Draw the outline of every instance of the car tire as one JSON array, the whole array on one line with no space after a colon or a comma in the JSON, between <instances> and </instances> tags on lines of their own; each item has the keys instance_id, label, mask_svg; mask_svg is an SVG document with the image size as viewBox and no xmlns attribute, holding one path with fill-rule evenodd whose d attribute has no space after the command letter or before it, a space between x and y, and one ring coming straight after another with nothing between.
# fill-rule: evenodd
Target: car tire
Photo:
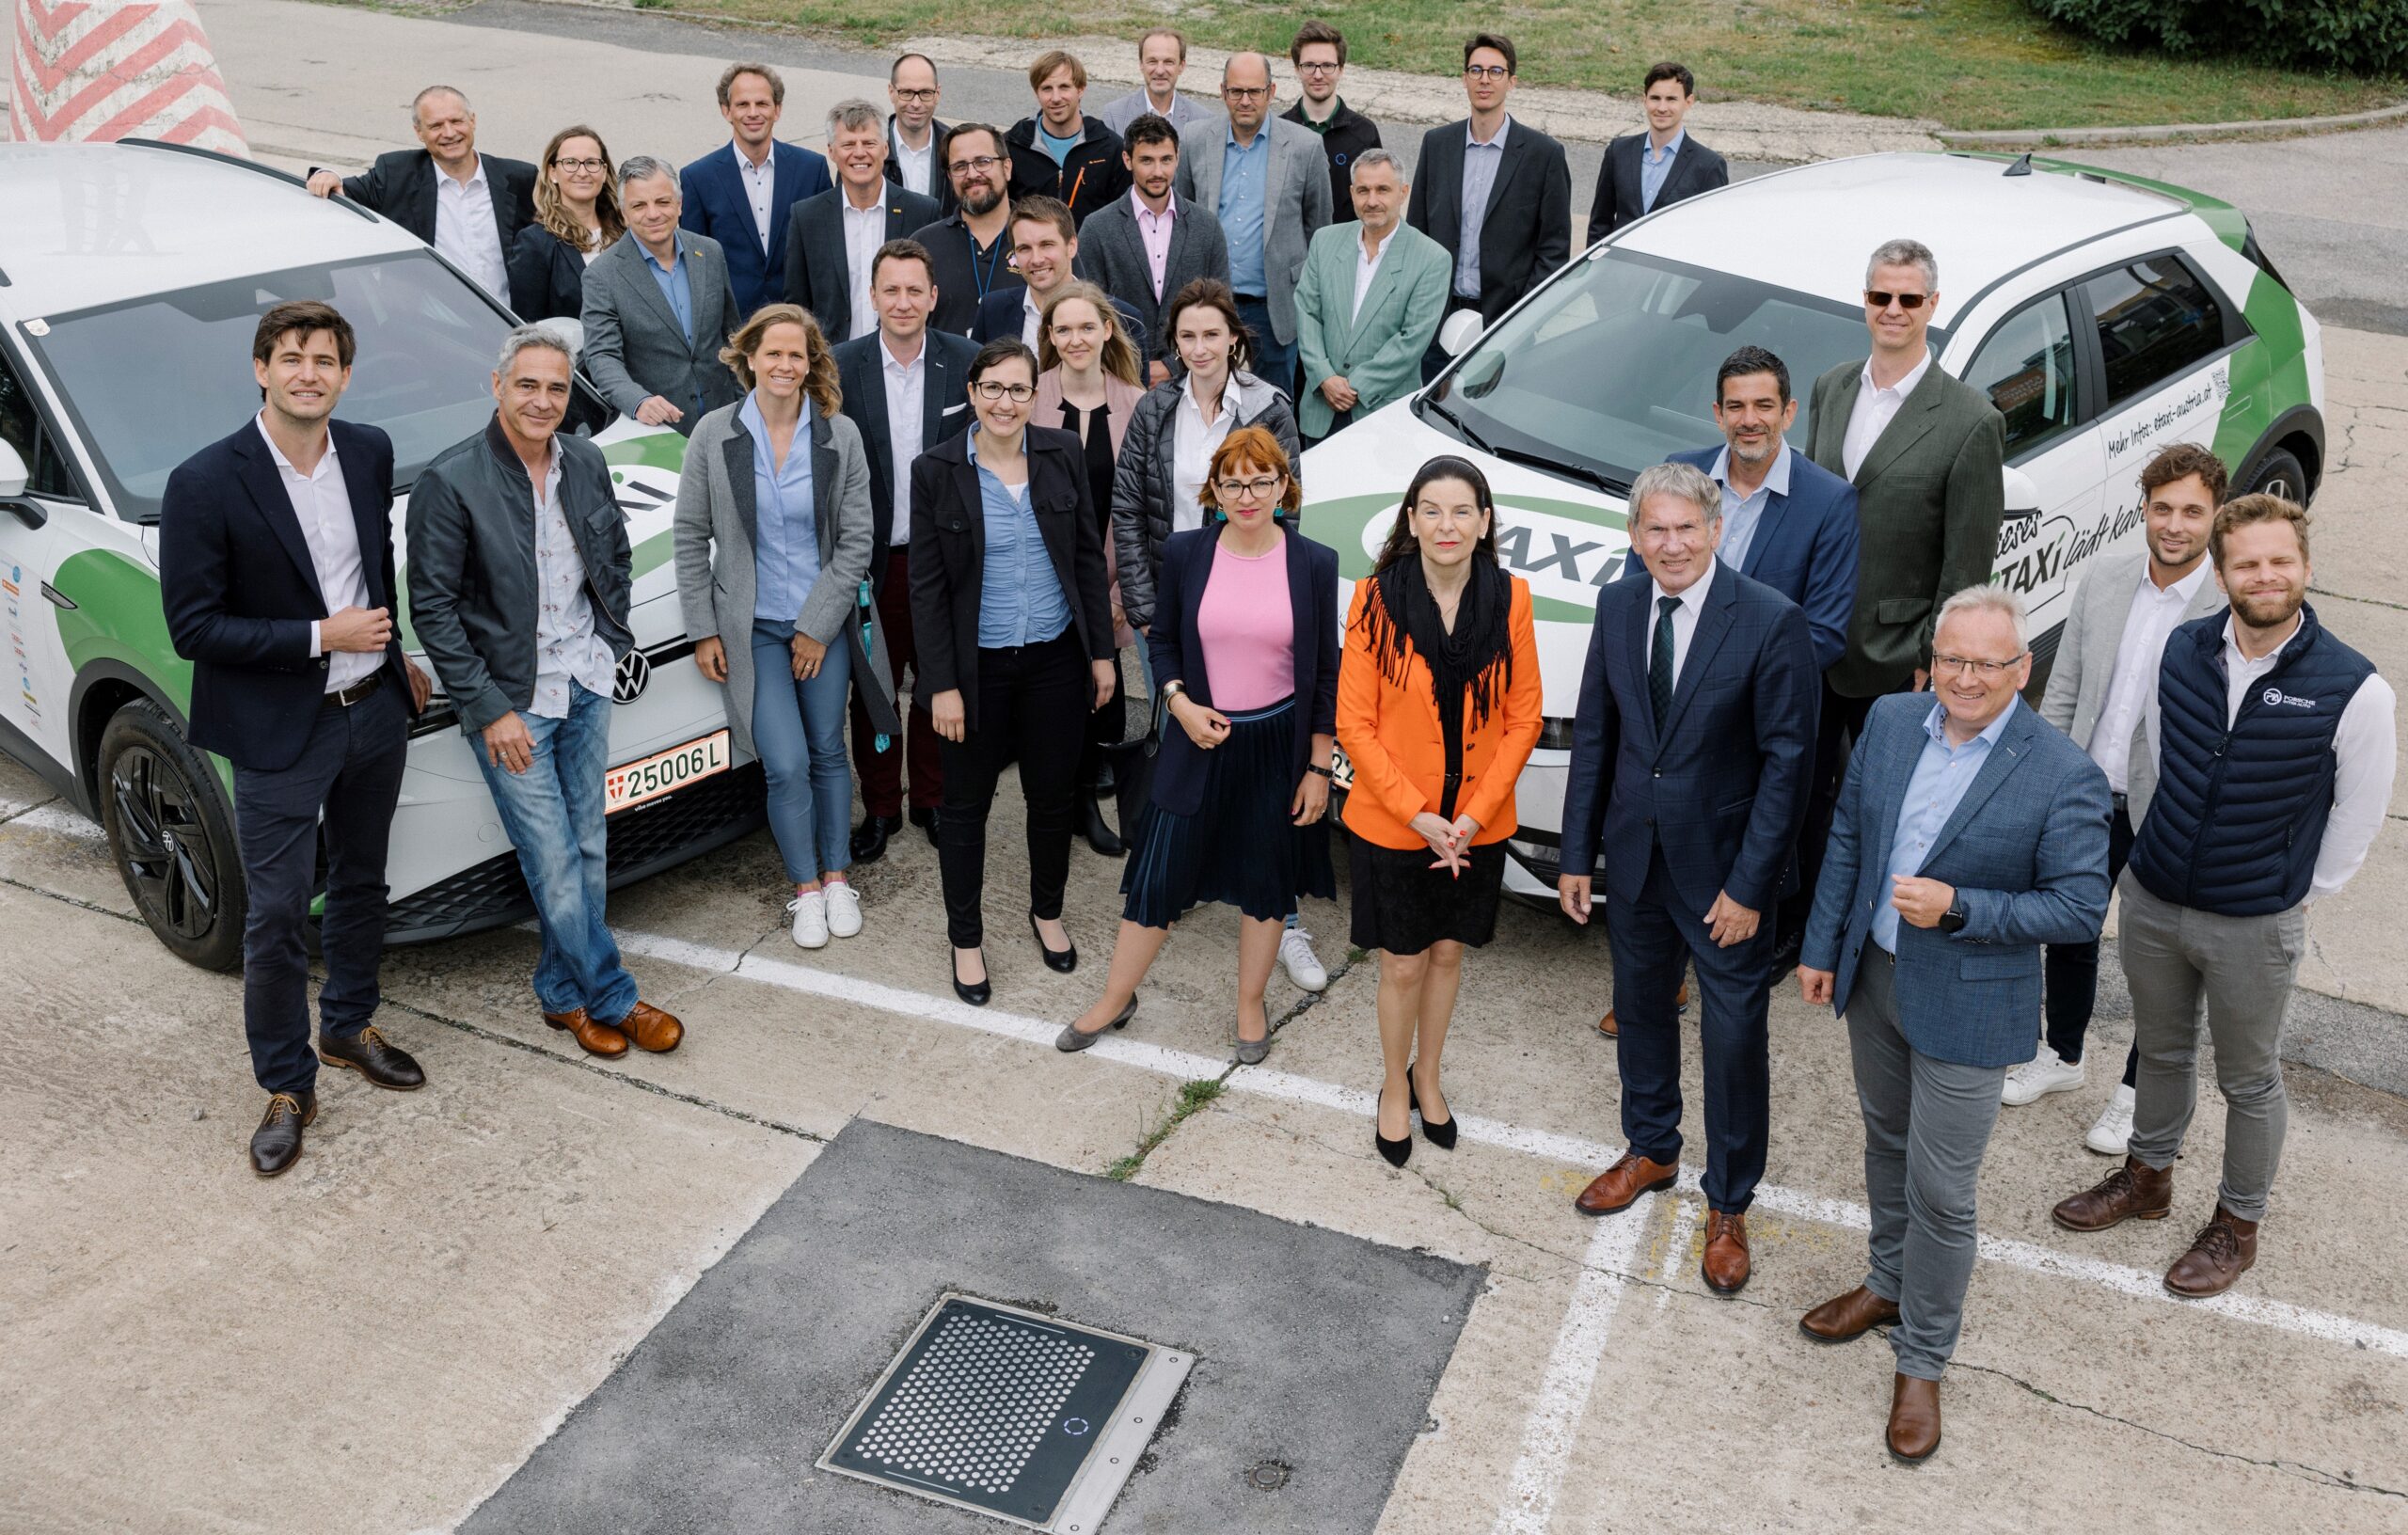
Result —
<instances>
[{"instance_id":1,"label":"car tire","mask_svg":"<svg viewBox=\"0 0 2408 1535\"><path fill-rule=\"evenodd\" d=\"M2307 498L2307 482L2304 465L2292 452L2279 448L2272 451L2256 466L2241 494L2271 494L2305 507Z\"/></svg>"},{"instance_id":2,"label":"car tire","mask_svg":"<svg viewBox=\"0 0 2408 1535\"><path fill-rule=\"evenodd\" d=\"M166 948L196 966L229 972L241 963L247 893L230 808L211 761L188 743L166 710L145 698L123 705L111 717L101 736L96 796L113 858L141 917Z\"/></svg>"}]
</instances>

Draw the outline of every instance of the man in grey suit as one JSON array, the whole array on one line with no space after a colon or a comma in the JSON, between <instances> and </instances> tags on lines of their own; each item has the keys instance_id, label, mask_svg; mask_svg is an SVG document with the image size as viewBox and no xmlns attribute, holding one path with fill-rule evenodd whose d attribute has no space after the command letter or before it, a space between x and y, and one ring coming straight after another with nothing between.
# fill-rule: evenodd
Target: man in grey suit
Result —
<instances>
[{"instance_id":1,"label":"man in grey suit","mask_svg":"<svg viewBox=\"0 0 2408 1535\"><path fill-rule=\"evenodd\" d=\"M1140 318L1139 342L1151 385L1169 381L1174 353L1161 330L1161 307L1196 277L1228 278L1228 254L1224 231L1212 214L1176 191L1181 147L1176 127L1157 115L1134 119L1124 136L1124 159L1133 182L1130 196L1096 211L1082 229L1073 272L1134 310Z\"/></svg>"},{"instance_id":2,"label":"man in grey suit","mask_svg":"<svg viewBox=\"0 0 2408 1535\"><path fill-rule=\"evenodd\" d=\"M1167 119L1176 129L1202 128L1219 115L1180 93L1177 87L1187 64L1188 45L1183 33L1172 27L1157 26L1145 33L1138 43L1140 70L1145 85L1108 103L1097 116L1116 134L1125 137L1130 125L1142 116L1151 114Z\"/></svg>"},{"instance_id":3,"label":"man in grey suit","mask_svg":"<svg viewBox=\"0 0 2408 1535\"><path fill-rule=\"evenodd\" d=\"M705 411L737 401L740 393L734 372L718 356L741 322L730 287L724 256L717 241L680 229L681 192L675 170L655 157L633 156L620 166L620 199L628 232L588 267L583 289L584 367L611 406L647 425L671 424L689 435Z\"/></svg>"},{"instance_id":4,"label":"man in grey suit","mask_svg":"<svg viewBox=\"0 0 2408 1535\"><path fill-rule=\"evenodd\" d=\"M1254 372L1292 398L1297 358L1294 296L1311 237L1333 219L1328 168L1321 142L1308 129L1273 115L1275 92L1267 58L1259 53L1239 53L1225 64L1221 96L1228 119L1220 131L1196 133L1183 147L1175 182L1179 193L1215 214L1228 243L1230 285L1243 321L1255 334Z\"/></svg>"},{"instance_id":5,"label":"man in grey suit","mask_svg":"<svg viewBox=\"0 0 2408 1535\"><path fill-rule=\"evenodd\" d=\"M879 249L942 217L936 199L910 191L887 179L888 140L876 108L864 99L836 103L828 116L829 156L838 177L835 187L794 205L785 242L784 298L810 310L831 345L876 330L878 321L869 269Z\"/></svg>"},{"instance_id":6,"label":"man in grey suit","mask_svg":"<svg viewBox=\"0 0 2408 1535\"><path fill-rule=\"evenodd\" d=\"M1861 1283L1804 1315L1799 1327L1816 1341L1845 1343L1887 1321L1895 1362L1887 1447L1902 1462L1924 1460L1941 1439L1938 1383L1956 1343L1977 1245L1974 1193L2007 1069L2025 1055L2041 996L2041 944L2095 941L2105 914L2109 787L2097 765L2018 700L2032 669L2024 609L2012 592L1985 584L1959 591L1942 604L1931 663L1936 698L1891 695L1875 703L1848 767L1798 972L1804 999L1844 1014L1864 1127L1870 1266Z\"/></svg>"},{"instance_id":7,"label":"man in grey suit","mask_svg":"<svg viewBox=\"0 0 2408 1535\"><path fill-rule=\"evenodd\" d=\"M2167 640L2178 625L2220 610L2225 600L2207 565L2210 527L2227 490L2227 470L2214 452L2194 443L2173 443L2155 452L2140 472L2145 547L2095 560L2078 582L2039 712L2099 763L2114 794L2107 864L2111 885L2128 863L2155 755L2149 709ZM2045 1039L2035 1057L2010 1072L2002 1094L2005 1106L2023 1106L2049 1093L2076 1090L2084 1084L2083 1044L2095 1001L2099 947L2095 942L2049 945L2045 966ZM2084 1139L2100 1155L2123 1156L2129 1145L2135 1100L2136 1052L2128 1052L2119 1084Z\"/></svg>"},{"instance_id":8,"label":"man in grey suit","mask_svg":"<svg viewBox=\"0 0 2408 1535\"><path fill-rule=\"evenodd\" d=\"M1925 687L1937 611L1949 593L1989 581L1996 560L2004 505L2004 419L1985 394L1939 370L1925 339L1940 298L1936 257L1917 241L1899 239L1879 245L1868 263L1864 307L1872 351L1865 361L1840 364L1817 379L1810 394L1810 459L1852 483L1859 489L1860 566L1845 656L1826 673L1817 756L1817 791L1801 845L1808 888L1812 888L1851 737L1860 731L1874 698ZM1807 914L1794 902L1782 914L1783 952L1792 954Z\"/></svg>"}]
</instances>

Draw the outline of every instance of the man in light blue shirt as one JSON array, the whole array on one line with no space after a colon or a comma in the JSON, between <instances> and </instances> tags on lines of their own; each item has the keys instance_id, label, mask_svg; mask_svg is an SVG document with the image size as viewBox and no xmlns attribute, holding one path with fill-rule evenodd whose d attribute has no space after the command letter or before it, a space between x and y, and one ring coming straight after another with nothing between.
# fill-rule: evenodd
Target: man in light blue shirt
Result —
<instances>
[{"instance_id":1,"label":"man in light blue shirt","mask_svg":"<svg viewBox=\"0 0 2408 1535\"><path fill-rule=\"evenodd\" d=\"M1652 211L1676 157L1685 142L1685 132L1676 128L1670 139L1658 145L1652 138L1641 150L1640 192L1642 210Z\"/></svg>"},{"instance_id":2,"label":"man in light blue shirt","mask_svg":"<svg viewBox=\"0 0 2408 1535\"><path fill-rule=\"evenodd\" d=\"M1477 115L1466 120L1460 212L1461 241L1457 254L1453 290L1455 296L1477 302L1481 296L1480 243L1482 226L1512 123L1510 114L1500 113L1487 140L1479 137L1480 120Z\"/></svg>"},{"instance_id":3,"label":"man in light blue shirt","mask_svg":"<svg viewBox=\"0 0 2408 1535\"><path fill-rule=\"evenodd\" d=\"M1732 452L1728 445L1719 453L1707 473L1721 489L1724 530L1719 555L1734 566L1744 568L1747 555L1756 536L1772 495L1787 498L1790 493L1790 470L1794 453L1785 439L1777 439L1779 446L1772 461L1752 489L1741 490L1733 483L1731 468Z\"/></svg>"},{"instance_id":4,"label":"man in light blue shirt","mask_svg":"<svg viewBox=\"0 0 2408 1535\"><path fill-rule=\"evenodd\" d=\"M1908 783L1888 855L1887 869L1893 885L1919 878L1941 829L1963 798L2017 711L2025 706L2011 695L2004 710L1976 735L1959 744L1950 741L1948 710L1935 702L1923 724L1927 739ZM1895 904L1881 904L1874 910L1871 942L1893 957L1897 950L1900 911Z\"/></svg>"}]
</instances>

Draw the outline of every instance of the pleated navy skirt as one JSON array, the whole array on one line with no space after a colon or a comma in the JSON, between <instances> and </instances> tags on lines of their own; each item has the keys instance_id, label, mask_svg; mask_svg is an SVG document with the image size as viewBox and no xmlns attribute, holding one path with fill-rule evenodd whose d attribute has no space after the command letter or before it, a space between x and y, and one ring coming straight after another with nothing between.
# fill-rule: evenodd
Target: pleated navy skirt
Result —
<instances>
[{"instance_id":1,"label":"pleated navy skirt","mask_svg":"<svg viewBox=\"0 0 2408 1535\"><path fill-rule=\"evenodd\" d=\"M1148 801L1122 883L1125 919L1146 926L1164 927L1195 906L1215 902L1235 906L1248 918L1283 921L1303 895L1335 898L1335 880L1326 819L1305 828L1294 825L1290 811L1295 789L1292 779L1293 698L1258 711L1229 715L1230 735L1204 756L1206 776L1198 811L1190 816L1174 814Z\"/></svg>"}]
</instances>

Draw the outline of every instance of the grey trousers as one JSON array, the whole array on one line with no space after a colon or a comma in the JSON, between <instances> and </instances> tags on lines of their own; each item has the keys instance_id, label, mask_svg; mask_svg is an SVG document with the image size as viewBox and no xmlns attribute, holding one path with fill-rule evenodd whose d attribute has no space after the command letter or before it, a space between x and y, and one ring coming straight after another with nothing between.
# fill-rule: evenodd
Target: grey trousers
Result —
<instances>
[{"instance_id":1,"label":"grey trousers","mask_svg":"<svg viewBox=\"0 0 2408 1535\"><path fill-rule=\"evenodd\" d=\"M2129 871L2122 879L2119 950L2132 998L2138 1067L2130 1155L2154 1170L2169 1168L2179 1152L2196 1104L2197 1013L2204 993L2218 1084L2226 1100L2226 1139L2218 1200L2234 1217L2261 1221L2285 1137L2289 1111L2278 1047L2305 941L2305 905L2266 915L2237 917L2210 913L2166 902L2146 890Z\"/></svg>"},{"instance_id":2,"label":"grey trousers","mask_svg":"<svg viewBox=\"0 0 2408 1535\"><path fill-rule=\"evenodd\" d=\"M2006 1067L1982 1068L1943 1061L1913 1050L1899 1029L1893 957L1867 943L1846 1014L1865 1133L1864 1169L1870 1216L1868 1290L1898 1304L1902 1318L1890 1336L1898 1374L1938 1381L1958 1339L1964 1298L1976 1259L1976 1188L1981 1163L1998 1116Z\"/></svg>"}]
</instances>

